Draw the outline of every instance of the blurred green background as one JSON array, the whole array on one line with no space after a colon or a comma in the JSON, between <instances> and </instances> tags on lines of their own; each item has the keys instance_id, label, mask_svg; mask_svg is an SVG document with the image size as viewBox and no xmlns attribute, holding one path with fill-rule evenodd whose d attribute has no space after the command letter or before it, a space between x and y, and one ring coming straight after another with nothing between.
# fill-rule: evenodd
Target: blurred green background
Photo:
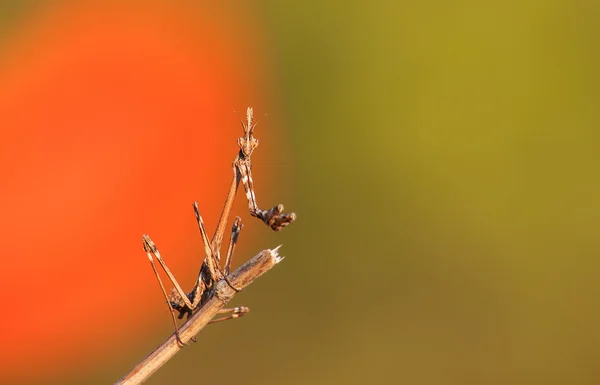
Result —
<instances>
[{"instance_id":1,"label":"blurred green background","mask_svg":"<svg viewBox=\"0 0 600 385\"><path fill-rule=\"evenodd\" d=\"M597 3L565 1L485 2L303 2L296 5L273 1L260 3L278 61L281 95L290 125L289 137L297 163L288 205L299 212L299 222L283 235L287 266L269 277L284 294L259 309L278 309L269 317L275 342L252 341L263 365L249 364L248 373L266 373L270 364L276 371L255 383L330 384L404 383L409 384L597 384L600 380L600 357L598 257L600 134L598 55L600 8Z\"/></svg>"},{"instance_id":2,"label":"blurred green background","mask_svg":"<svg viewBox=\"0 0 600 385\"><path fill-rule=\"evenodd\" d=\"M282 157L270 170L283 181L282 192L263 193L265 205L282 202L300 218L283 232L261 235L260 247L283 244L284 262L235 299L234 304L246 304L253 310L245 319L208 328L198 337L201 343L185 350L152 377L148 384L193 383L298 384L597 384L600 380L600 310L599 262L600 186L599 77L600 5L590 1L566 1L286 2L270 0L239 4L249 9L265 36L274 88L271 98L284 124L277 154L262 154L256 173L276 155ZM67 381L74 383L111 383L168 335L171 326L166 311L153 338L127 349L127 355Z\"/></svg>"}]
</instances>

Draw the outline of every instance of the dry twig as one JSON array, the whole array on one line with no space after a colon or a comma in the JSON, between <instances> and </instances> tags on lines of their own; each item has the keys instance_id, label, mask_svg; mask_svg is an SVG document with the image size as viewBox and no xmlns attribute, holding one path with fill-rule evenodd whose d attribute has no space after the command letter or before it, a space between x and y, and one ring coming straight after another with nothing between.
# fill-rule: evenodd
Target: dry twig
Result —
<instances>
[{"instance_id":1,"label":"dry twig","mask_svg":"<svg viewBox=\"0 0 600 385\"><path fill-rule=\"evenodd\" d=\"M270 250L264 250L236 270L225 279L220 280L216 285L216 289L213 295L179 330L179 334L183 342L188 342L204 328L227 302L231 300L237 291L241 290L272 268L284 258L278 255L278 248ZM126 375L114 385L130 385L141 384L178 352L182 349L174 333L158 347L147 356Z\"/></svg>"}]
</instances>

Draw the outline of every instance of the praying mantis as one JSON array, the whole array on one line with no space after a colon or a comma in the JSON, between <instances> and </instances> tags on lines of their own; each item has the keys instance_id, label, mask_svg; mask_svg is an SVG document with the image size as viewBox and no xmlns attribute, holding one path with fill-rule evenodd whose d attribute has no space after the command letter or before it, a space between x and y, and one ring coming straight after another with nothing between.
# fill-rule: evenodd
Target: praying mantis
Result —
<instances>
[{"instance_id":1,"label":"praying mantis","mask_svg":"<svg viewBox=\"0 0 600 385\"><path fill-rule=\"evenodd\" d=\"M182 345L186 345L180 338L175 312L179 312L179 320L185 315L189 317L212 296L215 284L222 279L226 280L229 274L234 251L242 225L240 216L234 219L225 259L221 268L221 257L220 252L225 231L235 197L241 181L244 188L250 214L259 219L275 231L279 231L288 225L296 219L295 213L285 214L283 205L280 204L268 210L261 210L257 204L251 170L252 166L251 155L258 145L258 141L253 135L256 124L253 119L253 109L249 107L246 114L246 121L241 121L244 135L238 139L239 152L232 162L233 178L212 240L209 239L197 202L192 203L203 244L205 255L196 281L190 293L185 293L168 267L154 243L146 233L142 236L143 246L170 310L177 340ZM221 309L218 314L229 314L212 320L211 323L241 317L250 310L246 307L234 307L236 308ZM155 259L173 285L173 291L168 295L159 273Z\"/></svg>"}]
</instances>

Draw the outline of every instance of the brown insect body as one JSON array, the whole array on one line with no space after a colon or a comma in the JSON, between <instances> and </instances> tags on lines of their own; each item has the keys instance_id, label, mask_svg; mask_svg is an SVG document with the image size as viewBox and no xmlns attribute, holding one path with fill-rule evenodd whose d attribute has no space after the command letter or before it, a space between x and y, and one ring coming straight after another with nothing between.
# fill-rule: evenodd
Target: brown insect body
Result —
<instances>
[{"instance_id":1,"label":"brown insect body","mask_svg":"<svg viewBox=\"0 0 600 385\"><path fill-rule=\"evenodd\" d=\"M182 319L185 315L190 316L212 297L216 283L224 278L227 282L234 250L242 226L240 217L235 218L225 261L221 270L221 263L220 252L222 241L235 196L241 182L245 190L249 210L251 215L260 219L272 229L277 232L296 219L296 215L292 213L288 214L283 213L284 206L280 204L268 210L260 210L257 204L251 170L251 155L258 145L258 140L252 136L256 124L253 120L253 108L247 108L246 121L241 123L245 135L238 139L239 152L233 162L233 179L212 240L209 239L196 201L193 205L205 251L205 255L195 284L191 292L186 294L182 289L162 258L155 245L148 235L143 235L143 245L169 307L175 328L176 337L180 344L184 345L179 336L178 326L175 317L175 311L179 312L178 319ZM231 309L222 309L221 313L230 313L230 315L210 321L215 322L239 317L250 311L245 306ZM153 259L156 259L174 287L168 296Z\"/></svg>"}]
</instances>

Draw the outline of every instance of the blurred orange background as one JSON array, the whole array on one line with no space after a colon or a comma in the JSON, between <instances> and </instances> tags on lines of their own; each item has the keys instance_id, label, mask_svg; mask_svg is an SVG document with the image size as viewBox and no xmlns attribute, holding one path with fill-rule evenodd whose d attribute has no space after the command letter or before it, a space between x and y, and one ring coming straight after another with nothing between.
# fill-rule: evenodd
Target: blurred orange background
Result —
<instances>
[{"instance_id":1,"label":"blurred orange background","mask_svg":"<svg viewBox=\"0 0 600 385\"><path fill-rule=\"evenodd\" d=\"M258 85L261 47L238 13L226 6L208 16L193 4L173 6L167 2L131 3L82 2L75 5L45 5L27 9L4 43L0 86L0 171L3 195L0 202L3 263L0 296L5 309L0 320L0 337L4 346L0 351L2 383L57 378L75 366L80 370L137 339L153 325L142 320L158 317L156 304L166 311L141 245L141 233L151 233L175 272L183 270L182 260L191 256L187 244L199 241L190 203L198 200L207 225L215 225L231 178L231 162L237 151L236 139L241 133L238 120L249 101L260 111L264 98ZM194 275L201 259L200 247L188 263L192 271L181 275L184 279Z\"/></svg>"}]
</instances>

